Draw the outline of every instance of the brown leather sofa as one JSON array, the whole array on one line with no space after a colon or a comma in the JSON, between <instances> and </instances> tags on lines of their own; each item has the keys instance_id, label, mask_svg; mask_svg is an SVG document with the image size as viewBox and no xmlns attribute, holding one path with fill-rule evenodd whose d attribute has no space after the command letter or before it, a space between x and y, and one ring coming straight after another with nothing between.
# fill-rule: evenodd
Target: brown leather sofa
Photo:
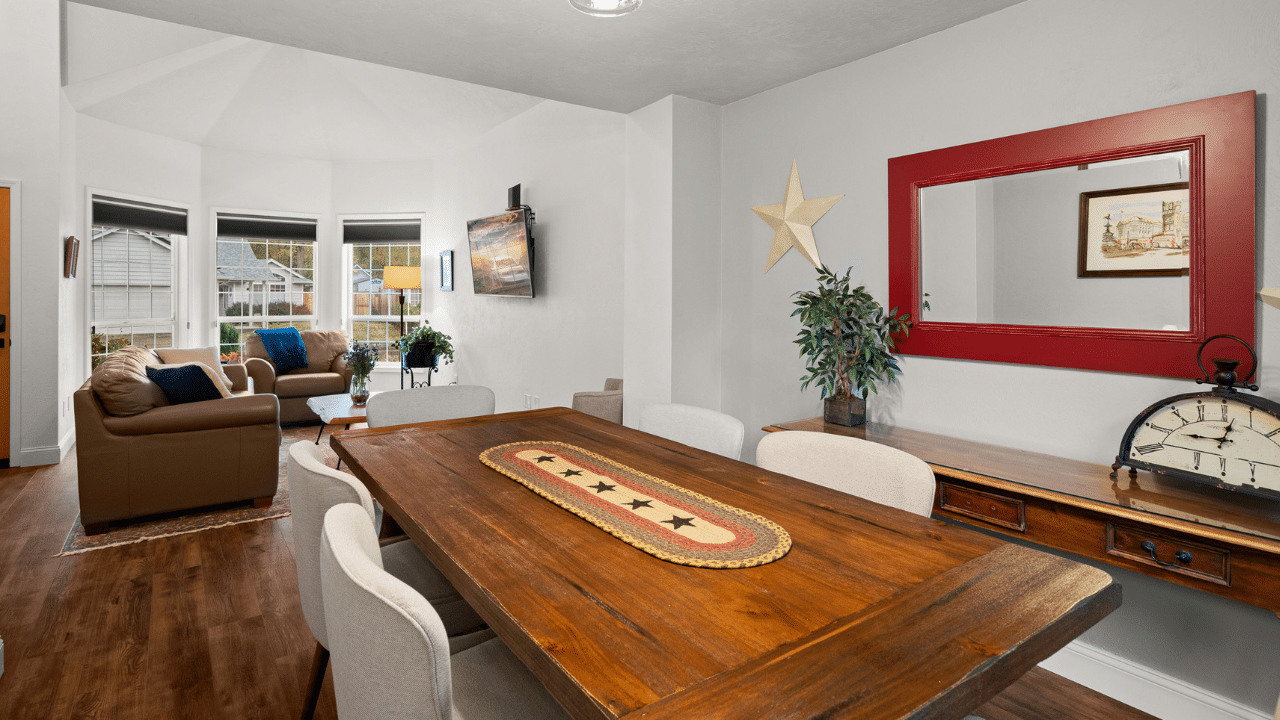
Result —
<instances>
[{"instance_id":1,"label":"brown leather sofa","mask_svg":"<svg viewBox=\"0 0 1280 720\"><path fill-rule=\"evenodd\" d=\"M254 394L246 369L240 365L222 366L232 381L232 397L170 406L161 389L146 376L145 367L162 363L150 349L130 346L107 356L74 397L79 492L81 519L87 535L107 531L107 522L222 503L249 501L260 507L269 505L278 488L280 435L278 399L270 394Z\"/></svg>"},{"instance_id":2,"label":"brown leather sofa","mask_svg":"<svg viewBox=\"0 0 1280 720\"><path fill-rule=\"evenodd\" d=\"M294 422L318 420L318 416L306 405L307 398L348 392L352 373L345 360L345 354L348 350L348 341L343 331L300 331L306 351L308 366L278 375L261 340L256 334L251 333L246 336L244 345L246 369L253 380L255 391L259 393L273 393L280 399L280 422Z\"/></svg>"}]
</instances>

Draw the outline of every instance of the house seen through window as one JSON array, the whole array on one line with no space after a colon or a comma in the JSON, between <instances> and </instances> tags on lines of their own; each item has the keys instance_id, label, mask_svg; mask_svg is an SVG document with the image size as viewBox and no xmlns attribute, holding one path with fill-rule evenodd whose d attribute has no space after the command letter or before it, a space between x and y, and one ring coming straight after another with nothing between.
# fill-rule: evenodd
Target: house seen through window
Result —
<instances>
[{"instance_id":1,"label":"house seen through window","mask_svg":"<svg viewBox=\"0 0 1280 720\"><path fill-rule=\"evenodd\" d=\"M255 330L265 328L295 327L301 330L311 330L315 322L315 219L219 214L216 247L216 281L220 349L225 361L238 361L242 358L245 338Z\"/></svg>"},{"instance_id":2,"label":"house seen through window","mask_svg":"<svg viewBox=\"0 0 1280 720\"><path fill-rule=\"evenodd\" d=\"M175 296L175 246L186 239L186 210L154 204L123 200L95 195L92 200L93 217L89 252L91 260L91 318L90 341L91 367L96 367L108 353L130 345L153 348L172 348L178 320Z\"/></svg>"}]
</instances>

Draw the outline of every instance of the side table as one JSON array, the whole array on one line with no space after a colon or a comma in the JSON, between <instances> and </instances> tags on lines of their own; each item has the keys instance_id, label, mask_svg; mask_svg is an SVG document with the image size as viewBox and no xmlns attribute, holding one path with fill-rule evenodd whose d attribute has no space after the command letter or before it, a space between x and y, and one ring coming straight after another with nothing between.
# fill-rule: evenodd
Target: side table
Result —
<instances>
[{"instance_id":1,"label":"side table","mask_svg":"<svg viewBox=\"0 0 1280 720\"><path fill-rule=\"evenodd\" d=\"M332 424L343 424L345 429L349 429L351 424L365 421L366 415L366 404L357 405L353 403L349 393L309 397L306 402L309 408L318 415L321 420L321 425L315 442L318 446L325 427ZM337 467L341 467L341 458Z\"/></svg>"}]
</instances>

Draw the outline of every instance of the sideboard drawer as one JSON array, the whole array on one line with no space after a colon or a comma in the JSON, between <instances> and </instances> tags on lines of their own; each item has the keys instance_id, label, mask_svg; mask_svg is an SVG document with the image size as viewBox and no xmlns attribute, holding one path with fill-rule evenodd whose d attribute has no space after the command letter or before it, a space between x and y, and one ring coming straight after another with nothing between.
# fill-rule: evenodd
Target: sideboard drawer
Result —
<instances>
[{"instance_id":1,"label":"sideboard drawer","mask_svg":"<svg viewBox=\"0 0 1280 720\"><path fill-rule=\"evenodd\" d=\"M1116 556L1222 585L1230 586L1230 554L1228 550L1147 530L1108 523L1107 529L1107 553Z\"/></svg>"},{"instance_id":2,"label":"sideboard drawer","mask_svg":"<svg viewBox=\"0 0 1280 720\"><path fill-rule=\"evenodd\" d=\"M1026 531L1025 506L1022 500L952 484L947 482L939 482L939 504L942 509L947 510L982 520L1004 527L1020 531Z\"/></svg>"}]
</instances>

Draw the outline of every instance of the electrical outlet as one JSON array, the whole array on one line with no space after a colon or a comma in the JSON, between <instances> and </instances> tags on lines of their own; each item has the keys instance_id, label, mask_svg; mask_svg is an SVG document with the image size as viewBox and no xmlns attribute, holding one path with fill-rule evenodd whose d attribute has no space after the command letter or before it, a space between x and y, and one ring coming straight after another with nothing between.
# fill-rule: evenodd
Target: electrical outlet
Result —
<instances>
[{"instance_id":1,"label":"electrical outlet","mask_svg":"<svg viewBox=\"0 0 1280 720\"><path fill-rule=\"evenodd\" d=\"M524 409L531 409L532 405L532 396L529 394L524 394Z\"/></svg>"},{"instance_id":2,"label":"electrical outlet","mask_svg":"<svg viewBox=\"0 0 1280 720\"><path fill-rule=\"evenodd\" d=\"M537 396L533 396L533 404L531 408L536 409L540 408L540 398Z\"/></svg>"}]
</instances>

